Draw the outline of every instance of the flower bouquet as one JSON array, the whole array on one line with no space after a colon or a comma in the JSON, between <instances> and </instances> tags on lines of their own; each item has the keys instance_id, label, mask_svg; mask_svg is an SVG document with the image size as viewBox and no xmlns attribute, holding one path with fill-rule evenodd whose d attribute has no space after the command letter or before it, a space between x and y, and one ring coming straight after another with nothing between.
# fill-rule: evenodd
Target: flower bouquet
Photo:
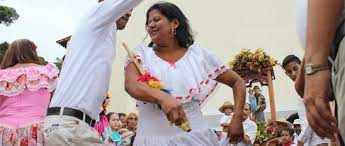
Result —
<instances>
[{"instance_id":1,"label":"flower bouquet","mask_svg":"<svg viewBox=\"0 0 345 146\"><path fill-rule=\"evenodd\" d=\"M267 123L269 122L261 121L256 121L257 127L256 137L255 142L261 144L259 145L266 143L270 140L274 139L276 134L276 129L271 125Z\"/></svg>"},{"instance_id":2,"label":"flower bouquet","mask_svg":"<svg viewBox=\"0 0 345 146\"><path fill-rule=\"evenodd\" d=\"M277 60L276 60L272 57L266 54L263 50L256 48L253 53L253 51L244 48L241 51L238 55L236 55L235 59L229 62L229 66L230 66L232 70L237 71L245 71L260 72L264 70L265 69L270 68L276 65L277 65Z\"/></svg>"},{"instance_id":3,"label":"flower bouquet","mask_svg":"<svg viewBox=\"0 0 345 146\"><path fill-rule=\"evenodd\" d=\"M263 50L259 49L255 49L254 51L247 49L242 49L240 53L236 55L235 59L229 62L229 67L233 70L238 74L244 79L246 83L251 83L252 80L257 80L263 84L267 84L268 80L267 75L268 71L271 71L271 74L274 80L274 76L273 67L277 64L277 60L276 60L272 57L266 54Z\"/></svg>"}]
</instances>

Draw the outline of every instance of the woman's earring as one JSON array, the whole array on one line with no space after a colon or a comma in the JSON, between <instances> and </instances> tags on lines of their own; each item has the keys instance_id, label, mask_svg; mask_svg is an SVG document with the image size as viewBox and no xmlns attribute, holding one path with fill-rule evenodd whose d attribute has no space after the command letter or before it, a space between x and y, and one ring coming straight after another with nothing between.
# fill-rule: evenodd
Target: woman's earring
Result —
<instances>
[{"instance_id":1,"label":"woman's earring","mask_svg":"<svg viewBox=\"0 0 345 146\"><path fill-rule=\"evenodd\" d=\"M171 31L174 35L174 28L171 28Z\"/></svg>"},{"instance_id":2,"label":"woman's earring","mask_svg":"<svg viewBox=\"0 0 345 146\"><path fill-rule=\"evenodd\" d=\"M176 29L174 28L170 28L172 29L172 32L175 36L176 34Z\"/></svg>"}]
</instances>

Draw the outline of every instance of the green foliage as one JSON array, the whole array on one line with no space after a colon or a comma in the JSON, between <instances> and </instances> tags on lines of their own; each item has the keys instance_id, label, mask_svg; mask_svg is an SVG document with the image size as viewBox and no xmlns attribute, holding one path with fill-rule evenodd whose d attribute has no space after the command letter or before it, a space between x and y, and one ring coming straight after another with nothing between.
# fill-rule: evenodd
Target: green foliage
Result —
<instances>
[{"instance_id":1,"label":"green foliage","mask_svg":"<svg viewBox=\"0 0 345 146\"><path fill-rule=\"evenodd\" d=\"M9 45L7 42L4 42L0 44L0 62L1 62L7 49Z\"/></svg>"},{"instance_id":2,"label":"green foliage","mask_svg":"<svg viewBox=\"0 0 345 146\"><path fill-rule=\"evenodd\" d=\"M5 6L0 6L0 24L4 24L4 25L8 26L13 23L13 21L18 19L19 18L19 14L17 14L16 10L13 8Z\"/></svg>"},{"instance_id":3,"label":"green foliage","mask_svg":"<svg viewBox=\"0 0 345 146\"><path fill-rule=\"evenodd\" d=\"M39 60L40 64L44 65L48 64L48 63L43 57L39 56Z\"/></svg>"},{"instance_id":4,"label":"green foliage","mask_svg":"<svg viewBox=\"0 0 345 146\"><path fill-rule=\"evenodd\" d=\"M62 66L63 60L64 59L57 57L55 62L54 63L58 68L60 71Z\"/></svg>"},{"instance_id":5,"label":"green foliage","mask_svg":"<svg viewBox=\"0 0 345 146\"><path fill-rule=\"evenodd\" d=\"M276 129L269 124L269 122L261 121L256 121L257 127L256 139L254 140L258 143L261 144L265 143L274 138L275 138L275 135Z\"/></svg>"}]
</instances>

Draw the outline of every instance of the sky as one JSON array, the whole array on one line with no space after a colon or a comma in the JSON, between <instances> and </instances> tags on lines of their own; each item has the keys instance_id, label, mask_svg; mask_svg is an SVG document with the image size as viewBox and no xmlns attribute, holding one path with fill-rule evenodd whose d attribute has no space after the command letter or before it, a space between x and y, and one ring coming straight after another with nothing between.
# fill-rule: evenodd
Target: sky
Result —
<instances>
[{"instance_id":1,"label":"sky","mask_svg":"<svg viewBox=\"0 0 345 146\"><path fill-rule=\"evenodd\" d=\"M73 31L79 19L85 11L98 2L95 0L0 0L0 5L3 5L15 8L20 17L10 26L0 25L0 43L6 41L10 43L15 40L24 38L29 39L35 42L38 47L38 51L39 55L43 57L50 62L54 61L58 57L62 57L65 53L65 49L61 46L56 43L56 39L57 40L70 35Z\"/></svg>"}]
</instances>

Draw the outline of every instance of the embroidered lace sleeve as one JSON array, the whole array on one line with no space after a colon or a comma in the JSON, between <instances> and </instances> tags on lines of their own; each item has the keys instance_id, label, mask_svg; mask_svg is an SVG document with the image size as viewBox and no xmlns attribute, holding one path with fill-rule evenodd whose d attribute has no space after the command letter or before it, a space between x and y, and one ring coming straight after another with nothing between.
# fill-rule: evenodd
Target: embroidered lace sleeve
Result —
<instances>
[{"instance_id":1,"label":"embroidered lace sleeve","mask_svg":"<svg viewBox=\"0 0 345 146\"><path fill-rule=\"evenodd\" d=\"M51 63L48 64L44 66L37 66L20 68L6 69L0 70L0 95L7 96L14 96L18 95L24 91L26 89L33 92L38 90L42 88L46 88L47 89L51 92L55 89L59 71L55 65Z\"/></svg>"},{"instance_id":2,"label":"embroidered lace sleeve","mask_svg":"<svg viewBox=\"0 0 345 146\"><path fill-rule=\"evenodd\" d=\"M207 70L208 76L210 79L214 79L218 77L218 75L219 75L227 71L229 68L224 64L222 62L217 56L207 49L201 48L199 49L203 49L202 50L205 60L205 69Z\"/></svg>"},{"instance_id":3,"label":"embroidered lace sleeve","mask_svg":"<svg viewBox=\"0 0 345 146\"><path fill-rule=\"evenodd\" d=\"M142 60L142 59L144 55L144 49L146 48L144 44L140 44L140 45L136 47L132 53L135 59L137 59L141 64ZM128 54L125 61L125 65L124 68L128 67L127 66L131 61L129 57L128 58Z\"/></svg>"},{"instance_id":4,"label":"embroidered lace sleeve","mask_svg":"<svg viewBox=\"0 0 345 146\"><path fill-rule=\"evenodd\" d=\"M216 88L218 84L218 82L213 79L215 79L221 74L225 72L229 69L229 67L222 63L220 59L217 56L207 49L203 48L197 48L203 53L201 53L204 59L204 67L206 71L207 75L207 78L200 82L199 84L200 89L199 90L202 96L199 96L199 104L202 106L206 103Z\"/></svg>"}]
</instances>

